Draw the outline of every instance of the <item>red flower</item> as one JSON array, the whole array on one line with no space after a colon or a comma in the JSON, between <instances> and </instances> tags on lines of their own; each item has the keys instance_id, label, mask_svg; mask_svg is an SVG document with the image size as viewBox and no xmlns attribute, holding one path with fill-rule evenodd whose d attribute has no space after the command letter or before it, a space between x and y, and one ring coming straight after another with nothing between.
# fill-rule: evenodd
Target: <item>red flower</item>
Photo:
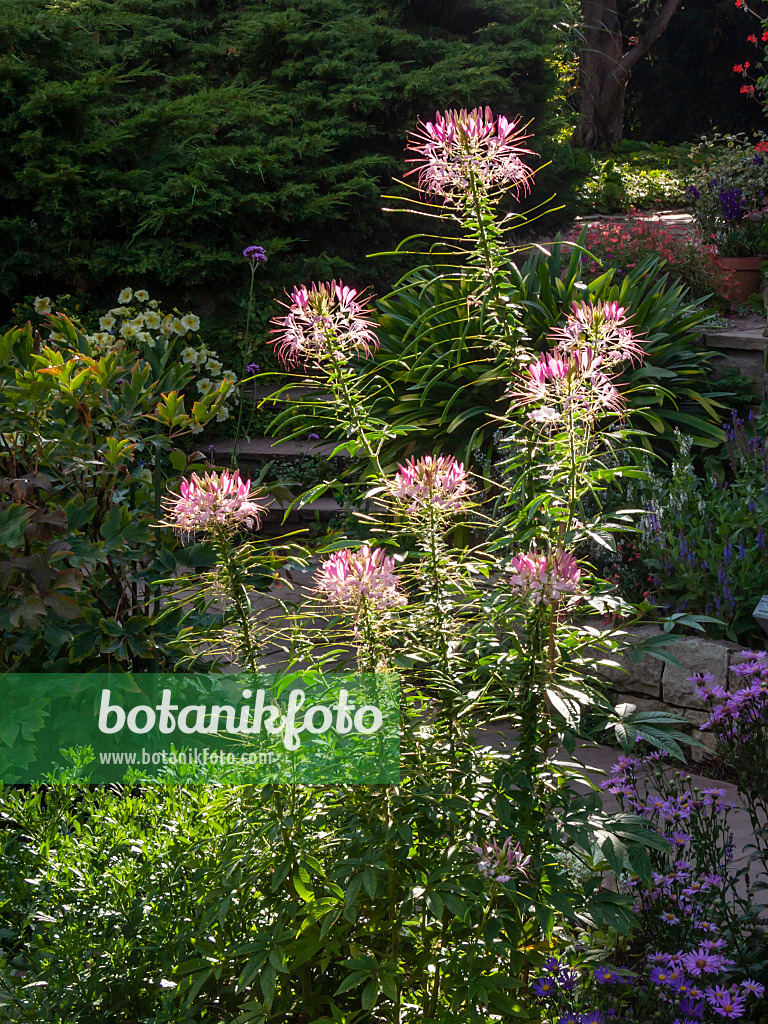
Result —
<instances>
[{"instance_id":1,"label":"red flower","mask_svg":"<svg viewBox=\"0 0 768 1024\"><path fill-rule=\"evenodd\" d=\"M735 0L735 4L736 8L746 7L746 3L745 0Z\"/></svg>"},{"instance_id":2,"label":"red flower","mask_svg":"<svg viewBox=\"0 0 768 1024\"><path fill-rule=\"evenodd\" d=\"M762 140L755 145L755 150L759 152L768 152L768 140Z\"/></svg>"},{"instance_id":3,"label":"red flower","mask_svg":"<svg viewBox=\"0 0 768 1024\"><path fill-rule=\"evenodd\" d=\"M734 65L733 71L736 73L745 73L750 66L750 62L744 62L744 64L740 64Z\"/></svg>"},{"instance_id":4,"label":"red flower","mask_svg":"<svg viewBox=\"0 0 768 1024\"><path fill-rule=\"evenodd\" d=\"M757 39L756 35L753 34L747 37L748 42L750 42L756 45L757 45Z\"/></svg>"},{"instance_id":5,"label":"red flower","mask_svg":"<svg viewBox=\"0 0 768 1024\"><path fill-rule=\"evenodd\" d=\"M762 35L762 41L767 43L768 39L768 31L764 31Z\"/></svg>"},{"instance_id":6,"label":"red flower","mask_svg":"<svg viewBox=\"0 0 768 1024\"><path fill-rule=\"evenodd\" d=\"M740 93L743 94L753 95L755 91L755 87L752 85L745 85L740 88Z\"/></svg>"}]
</instances>

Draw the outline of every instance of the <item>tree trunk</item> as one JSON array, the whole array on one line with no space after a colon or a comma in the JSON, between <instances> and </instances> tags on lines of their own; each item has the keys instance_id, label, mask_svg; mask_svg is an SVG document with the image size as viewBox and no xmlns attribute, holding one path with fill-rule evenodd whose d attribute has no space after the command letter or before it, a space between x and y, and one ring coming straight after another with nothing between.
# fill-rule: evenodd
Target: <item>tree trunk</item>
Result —
<instances>
[{"instance_id":1,"label":"tree trunk","mask_svg":"<svg viewBox=\"0 0 768 1024\"><path fill-rule=\"evenodd\" d=\"M625 92L632 68L651 47L666 28L674 12L680 6L681 0L665 0L659 13L645 31L634 40L634 45L624 53L620 18L618 7L621 0L580 0L584 25L584 39L580 56L580 111L579 122L571 137L571 145L576 148L600 149L609 148L621 141L624 123Z\"/></svg>"}]
</instances>

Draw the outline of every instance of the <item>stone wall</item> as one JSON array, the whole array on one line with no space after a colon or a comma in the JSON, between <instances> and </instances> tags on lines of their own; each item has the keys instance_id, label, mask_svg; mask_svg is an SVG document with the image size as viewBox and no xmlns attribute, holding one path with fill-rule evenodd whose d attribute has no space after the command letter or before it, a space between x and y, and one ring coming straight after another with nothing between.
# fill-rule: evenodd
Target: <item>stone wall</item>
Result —
<instances>
[{"instance_id":1,"label":"stone wall","mask_svg":"<svg viewBox=\"0 0 768 1024\"><path fill-rule=\"evenodd\" d=\"M691 725L691 735L711 749L713 745L713 738L708 732L700 732L697 726L707 718L706 705L694 692L694 685L687 680L695 672L710 672L717 683L729 690L744 687L743 678L731 672L731 667L749 660L742 652L744 646L728 642L686 637L675 641L665 649L681 663L677 666L646 655L638 664L632 664L626 656L612 658L621 668L598 667L598 674L611 683L611 695L616 703L627 702L637 705L638 710L670 710L683 716ZM641 637L661 632L657 626L647 626L631 631Z\"/></svg>"},{"instance_id":2,"label":"stone wall","mask_svg":"<svg viewBox=\"0 0 768 1024\"><path fill-rule=\"evenodd\" d=\"M718 352L712 362L715 380L727 370L736 369L744 376L749 378L754 382L758 403L768 394L768 375L766 375L766 337L765 318L753 317L759 323L750 327L709 330L701 337L704 345Z\"/></svg>"}]
</instances>

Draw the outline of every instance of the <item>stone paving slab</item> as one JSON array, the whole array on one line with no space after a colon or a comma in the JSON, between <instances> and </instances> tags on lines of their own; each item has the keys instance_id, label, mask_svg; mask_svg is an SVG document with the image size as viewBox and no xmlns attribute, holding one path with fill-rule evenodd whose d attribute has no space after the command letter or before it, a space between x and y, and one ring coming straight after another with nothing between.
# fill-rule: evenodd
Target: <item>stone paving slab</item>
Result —
<instances>
[{"instance_id":1,"label":"stone paving slab","mask_svg":"<svg viewBox=\"0 0 768 1024\"><path fill-rule=\"evenodd\" d=\"M249 460L264 460L282 458L294 458L298 456L324 456L329 457L342 442L336 443L323 441L305 440L283 441L271 438L254 438L249 440L241 439L236 443L233 438L216 442L208 447L214 456L231 455L234 449L238 458ZM349 458L349 452L342 448L337 454L338 457Z\"/></svg>"}]
</instances>

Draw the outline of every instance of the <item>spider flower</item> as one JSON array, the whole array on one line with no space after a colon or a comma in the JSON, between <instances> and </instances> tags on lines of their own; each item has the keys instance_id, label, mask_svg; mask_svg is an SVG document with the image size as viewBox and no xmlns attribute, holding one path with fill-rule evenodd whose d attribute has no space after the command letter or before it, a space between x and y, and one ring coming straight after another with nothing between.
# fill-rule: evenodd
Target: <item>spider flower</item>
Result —
<instances>
[{"instance_id":1,"label":"spider flower","mask_svg":"<svg viewBox=\"0 0 768 1024\"><path fill-rule=\"evenodd\" d=\"M596 356L601 357L603 367L613 366L626 361L642 363L643 351L628 323L625 309L616 302L574 302L564 325L553 329L549 335L556 343L555 352L561 357L566 357L576 350L587 348Z\"/></svg>"},{"instance_id":2,"label":"spider flower","mask_svg":"<svg viewBox=\"0 0 768 1024\"><path fill-rule=\"evenodd\" d=\"M602 409L621 413L625 406L624 400L603 368L603 359L590 348L572 350L565 358L559 355L541 354L538 360L530 365L525 372L515 378L508 396L516 407L539 402L547 411L546 422L555 422L556 418L552 414L570 411L594 420Z\"/></svg>"},{"instance_id":3,"label":"spider flower","mask_svg":"<svg viewBox=\"0 0 768 1024\"><path fill-rule=\"evenodd\" d=\"M536 604L550 605L578 591L580 572L577 561L573 555L559 550L552 556L539 555L535 551L529 554L523 554L513 557L511 561L513 571L509 581L513 591Z\"/></svg>"},{"instance_id":4,"label":"spider flower","mask_svg":"<svg viewBox=\"0 0 768 1024\"><path fill-rule=\"evenodd\" d=\"M335 281L296 287L288 295L291 302L282 304L288 311L286 316L278 316L272 319L278 356L288 367L304 360L318 363L329 358L345 360L353 353L362 353L368 357L378 346L378 341L372 329L371 310L361 299L356 290Z\"/></svg>"},{"instance_id":5,"label":"spider flower","mask_svg":"<svg viewBox=\"0 0 768 1024\"><path fill-rule=\"evenodd\" d=\"M442 113L436 112L434 122L419 122L419 127L410 135L408 149L418 155L408 161L417 165L406 174L418 173L418 187L424 194L439 196L448 201L464 196L472 189L472 183L479 184L488 194L508 187L528 192L531 169L521 160L521 156L533 152L519 144L527 137L517 121L510 121L503 115L495 117L490 107L471 110L448 110Z\"/></svg>"},{"instance_id":6,"label":"spider flower","mask_svg":"<svg viewBox=\"0 0 768 1024\"><path fill-rule=\"evenodd\" d=\"M335 552L322 564L315 576L316 589L337 606L359 611L366 602L380 611L406 604L408 599L400 592L400 582L394 571L394 559L387 556L382 548L371 549L365 544L356 552L346 549Z\"/></svg>"},{"instance_id":7,"label":"spider flower","mask_svg":"<svg viewBox=\"0 0 768 1024\"><path fill-rule=\"evenodd\" d=\"M238 470L231 473L226 470L220 473L206 473L201 477L194 473L189 480L182 480L178 494L169 493L164 503L169 518L166 524L181 534L213 532L217 527L229 531L244 527L249 529L258 528L265 507L254 500L251 494L251 482L242 480Z\"/></svg>"},{"instance_id":8,"label":"spider flower","mask_svg":"<svg viewBox=\"0 0 768 1024\"><path fill-rule=\"evenodd\" d=\"M519 843L512 847L513 839L510 835L500 847L495 839L490 844L486 843L481 846L474 844L470 848L481 858L478 862L478 869L484 878L492 878L497 882L502 883L510 881L514 872L525 875L531 856L525 856Z\"/></svg>"},{"instance_id":9,"label":"spider flower","mask_svg":"<svg viewBox=\"0 0 768 1024\"><path fill-rule=\"evenodd\" d=\"M453 456L443 456L433 457L428 455L416 460L412 456L404 465L398 464L398 469L390 484L390 492L393 497L409 503L408 513L430 506L443 512L457 512L463 507L468 493L468 483L467 476L463 463L459 463Z\"/></svg>"}]
</instances>

